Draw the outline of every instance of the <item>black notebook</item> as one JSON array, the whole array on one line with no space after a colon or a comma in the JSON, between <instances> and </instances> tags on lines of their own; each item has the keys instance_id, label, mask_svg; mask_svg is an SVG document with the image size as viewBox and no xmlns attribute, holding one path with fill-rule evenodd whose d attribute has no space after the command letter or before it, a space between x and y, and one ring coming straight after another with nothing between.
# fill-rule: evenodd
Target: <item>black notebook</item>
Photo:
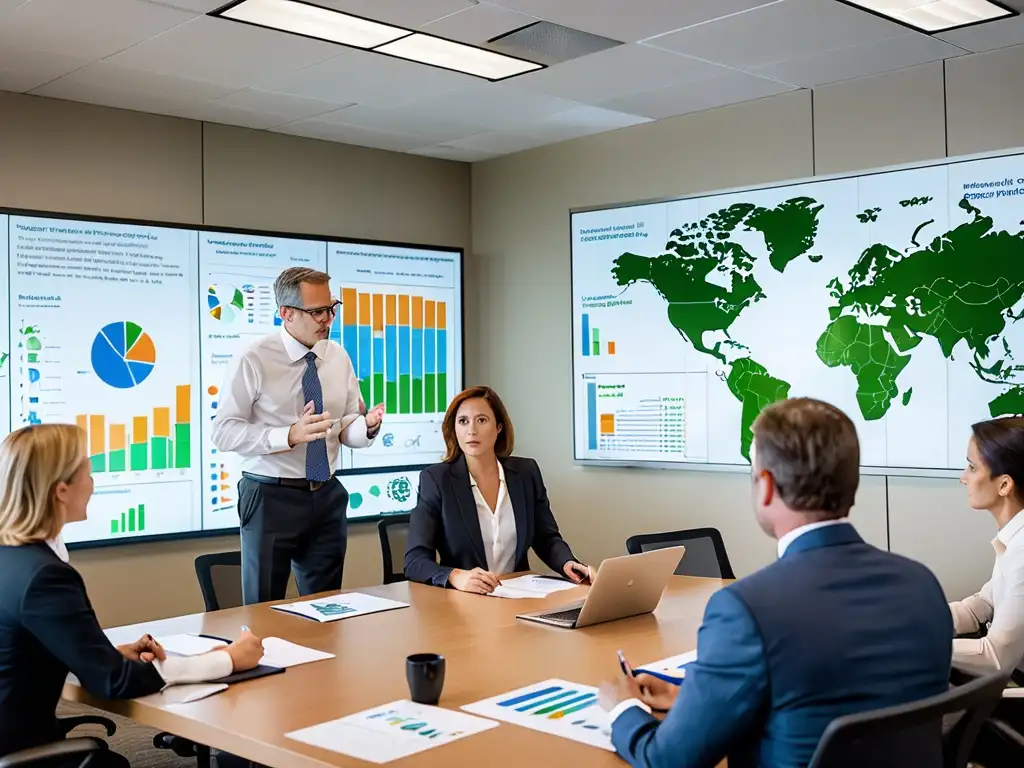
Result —
<instances>
[{"instance_id":1,"label":"black notebook","mask_svg":"<svg viewBox=\"0 0 1024 768\"><path fill-rule=\"evenodd\" d=\"M259 665L252 669L235 673L215 680L207 681L213 684L232 684L282 673L286 671L284 667L275 667L264 665Z\"/></svg>"}]
</instances>

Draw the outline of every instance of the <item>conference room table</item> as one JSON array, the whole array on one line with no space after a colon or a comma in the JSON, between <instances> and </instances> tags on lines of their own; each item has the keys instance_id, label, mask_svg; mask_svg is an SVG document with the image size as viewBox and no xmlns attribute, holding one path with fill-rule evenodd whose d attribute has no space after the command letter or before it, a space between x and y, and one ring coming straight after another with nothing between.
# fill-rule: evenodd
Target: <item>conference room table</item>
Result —
<instances>
[{"instance_id":1,"label":"conference room table","mask_svg":"<svg viewBox=\"0 0 1024 768\"><path fill-rule=\"evenodd\" d=\"M582 598L588 587L573 588L542 599L507 599L474 595L407 582L350 590L410 603L410 607L324 623L273 610L268 603L144 623L117 631L135 639L147 632L157 637L183 633L202 633L229 638L237 637L243 624L260 637L275 637L334 654L335 658L288 668L284 673L233 685L223 693L183 705L165 705L151 697L145 700L109 701L94 698L72 681L65 686L64 697L274 768L311 768L365 766L370 763L290 739L284 734L409 697L405 673L406 656L422 652L441 653L446 659L446 676L439 706L452 709L555 677L591 686L621 674L615 650L621 649L635 666L695 649L697 633L707 601L726 581L674 576L654 613L571 631L514 618L517 614L565 604ZM521 766L535 758L547 765L594 767L624 765L615 753L504 722L497 727L391 763L402 768L432 768L456 766Z\"/></svg>"}]
</instances>

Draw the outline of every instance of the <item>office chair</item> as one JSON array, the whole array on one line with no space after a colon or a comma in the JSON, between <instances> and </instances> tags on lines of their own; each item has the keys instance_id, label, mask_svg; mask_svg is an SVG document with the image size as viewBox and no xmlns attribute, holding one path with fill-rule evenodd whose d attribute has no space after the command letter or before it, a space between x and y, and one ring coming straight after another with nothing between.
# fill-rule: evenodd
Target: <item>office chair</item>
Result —
<instances>
[{"instance_id":1,"label":"office chair","mask_svg":"<svg viewBox=\"0 0 1024 768\"><path fill-rule=\"evenodd\" d=\"M241 579L241 551L230 551L200 555L196 558L194 565L207 612L243 606Z\"/></svg>"},{"instance_id":2,"label":"office chair","mask_svg":"<svg viewBox=\"0 0 1024 768\"><path fill-rule=\"evenodd\" d=\"M637 554L648 551L682 545L686 547L685 553L674 573L679 575L712 578L731 579L735 578L721 534L716 528L698 528L671 532L633 535L626 542L627 554Z\"/></svg>"},{"instance_id":3,"label":"office chair","mask_svg":"<svg viewBox=\"0 0 1024 768\"><path fill-rule=\"evenodd\" d=\"M408 535L410 514L399 514L380 520L377 527L380 540L383 570L383 583L387 584L406 581L404 573L404 560ZM399 571L394 568L396 562L400 565Z\"/></svg>"},{"instance_id":4,"label":"office chair","mask_svg":"<svg viewBox=\"0 0 1024 768\"><path fill-rule=\"evenodd\" d=\"M896 706L839 717L832 721L825 730L808 768L860 768L865 765L874 768L965 768L971 750L983 725L1000 699L1009 677L1009 672L1001 671L926 699ZM961 714L952 729L943 735L943 716Z\"/></svg>"},{"instance_id":5,"label":"office chair","mask_svg":"<svg viewBox=\"0 0 1024 768\"><path fill-rule=\"evenodd\" d=\"M26 768L37 765L50 766L58 764L64 768L88 768L99 763L94 757L108 748L102 740L89 737L80 738L67 739L23 750L0 757L0 768Z\"/></svg>"}]
</instances>

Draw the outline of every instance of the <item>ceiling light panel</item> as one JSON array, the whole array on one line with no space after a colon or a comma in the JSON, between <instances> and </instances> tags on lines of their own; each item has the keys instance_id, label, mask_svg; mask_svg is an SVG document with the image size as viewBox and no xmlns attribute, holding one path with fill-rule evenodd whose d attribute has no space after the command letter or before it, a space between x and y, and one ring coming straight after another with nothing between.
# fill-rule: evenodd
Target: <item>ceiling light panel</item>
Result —
<instances>
[{"instance_id":1,"label":"ceiling light panel","mask_svg":"<svg viewBox=\"0 0 1024 768\"><path fill-rule=\"evenodd\" d=\"M972 25L1016 15L1015 11L988 0L842 0L848 4L856 6L928 33L935 33Z\"/></svg>"},{"instance_id":2,"label":"ceiling light panel","mask_svg":"<svg viewBox=\"0 0 1024 768\"><path fill-rule=\"evenodd\" d=\"M420 33L416 33L374 48L379 52L405 59L461 72L494 81L511 77L542 68L540 64L452 41Z\"/></svg>"},{"instance_id":3,"label":"ceiling light panel","mask_svg":"<svg viewBox=\"0 0 1024 768\"><path fill-rule=\"evenodd\" d=\"M224 18L358 48L370 49L409 35L411 31L296 0L243 0L214 13Z\"/></svg>"}]
</instances>

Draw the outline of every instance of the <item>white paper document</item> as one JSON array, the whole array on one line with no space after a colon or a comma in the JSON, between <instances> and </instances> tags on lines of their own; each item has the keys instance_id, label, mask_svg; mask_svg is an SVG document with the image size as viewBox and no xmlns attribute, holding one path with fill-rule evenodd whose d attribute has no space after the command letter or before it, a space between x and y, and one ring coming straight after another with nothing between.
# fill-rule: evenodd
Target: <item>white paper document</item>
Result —
<instances>
[{"instance_id":1,"label":"white paper document","mask_svg":"<svg viewBox=\"0 0 1024 768\"><path fill-rule=\"evenodd\" d=\"M264 654L259 663L263 665L285 668L328 659L335 658L333 654L295 644L277 637L268 637L263 640Z\"/></svg>"},{"instance_id":2,"label":"white paper document","mask_svg":"<svg viewBox=\"0 0 1024 768\"><path fill-rule=\"evenodd\" d=\"M688 652L650 663L634 669L634 674L640 674L645 672L677 679L685 678L686 666L697 659L697 650Z\"/></svg>"},{"instance_id":3,"label":"white paper document","mask_svg":"<svg viewBox=\"0 0 1024 768\"><path fill-rule=\"evenodd\" d=\"M551 734L614 752L610 734L611 727L608 715L599 705L597 688L557 679L551 679L462 707L465 711Z\"/></svg>"},{"instance_id":4,"label":"white paper document","mask_svg":"<svg viewBox=\"0 0 1024 768\"><path fill-rule=\"evenodd\" d=\"M408 607L405 603L362 593L346 593L331 597L271 606L273 610L299 615L324 623L384 611Z\"/></svg>"},{"instance_id":5,"label":"white paper document","mask_svg":"<svg viewBox=\"0 0 1024 768\"><path fill-rule=\"evenodd\" d=\"M195 656L207 653L216 648L222 648L228 644L224 640L189 634L180 634L155 638L163 647L168 654L179 656Z\"/></svg>"},{"instance_id":6,"label":"white paper document","mask_svg":"<svg viewBox=\"0 0 1024 768\"><path fill-rule=\"evenodd\" d=\"M181 705L197 701L227 690L229 686L223 683L217 684L198 684L174 685L169 686L162 691L139 699L139 701L159 706Z\"/></svg>"},{"instance_id":7,"label":"white paper document","mask_svg":"<svg viewBox=\"0 0 1024 768\"><path fill-rule=\"evenodd\" d=\"M380 764L407 757L499 726L496 722L437 707L417 704L405 699L332 721L288 733L287 737L311 745L366 761Z\"/></svg>"},{"instance_id":8,"label":"white paper document","mask_svg":"<svg viewBox=\"0 0 1024 768\"><path fill-rule=\"evenodd\" d=\"M525 598L542 598L558 592L576 588L581 585L555 578L531 575L527 575L506 580L490 594L490 596L516 599Z\"/></svg>"}]
</instances>

